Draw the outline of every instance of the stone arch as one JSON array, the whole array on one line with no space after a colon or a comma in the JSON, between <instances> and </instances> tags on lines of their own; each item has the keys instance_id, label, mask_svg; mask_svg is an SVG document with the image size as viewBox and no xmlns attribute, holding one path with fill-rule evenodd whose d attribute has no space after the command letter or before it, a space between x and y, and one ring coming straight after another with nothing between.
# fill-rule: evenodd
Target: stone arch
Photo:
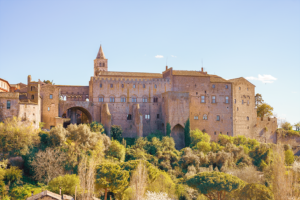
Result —
<instances>
[{"instance_id":1,"label":"stone arch","mask_svg":"<svg viewBox=\"0 0 300 200\"><path fill-rule=\"evenodd\" d=\"M175 142L175 145L176 149L181 149L185 147L185 146L184 129L182 125L179 124L175 125L172 129L171 134L171 138L172 136Z\"/></svg>"},{"instance_id":2,"label":"stone arch","mask_svg":"<svg viewBox=\"0 0 300 200\"><path fill-rule=\"evenodd\" d=\"M75 124L88 123L92 123L93 119L92 116L88 110L82 107L78 106L72 106L65 110L65 111L62 115L63 118L70 118L70 121L64 123L64 127L65 127L70 124Z\"/></svg>"}]
</instances>

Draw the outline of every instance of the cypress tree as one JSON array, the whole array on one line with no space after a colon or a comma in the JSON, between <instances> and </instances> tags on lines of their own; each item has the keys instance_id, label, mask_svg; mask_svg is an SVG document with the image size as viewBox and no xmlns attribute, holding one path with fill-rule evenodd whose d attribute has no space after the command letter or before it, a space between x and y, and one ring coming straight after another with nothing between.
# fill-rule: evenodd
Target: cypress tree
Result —
<instances>
[{"instance_id":1,"label":"cypress tree","mask_svg":"<svg viewBox=\"0 0 300 200\"><path fill-rule=\"evenodd\" d=\"M185 142L185 147L189 147L191 142L190 133L190 123L189 119L188 119L185 124L184 130Z\"/></svg>"},{"instance_id":2,"label":"cypress tree","mask_svg":"<svg viewBox=\"0 0 300 200\"><path fill-rule=\"evenodd\" d=\"M171 132L171 128L170 123L167 123L166 128L166 136L169 136L170 137Z\"/></svg>"}]
</instances>

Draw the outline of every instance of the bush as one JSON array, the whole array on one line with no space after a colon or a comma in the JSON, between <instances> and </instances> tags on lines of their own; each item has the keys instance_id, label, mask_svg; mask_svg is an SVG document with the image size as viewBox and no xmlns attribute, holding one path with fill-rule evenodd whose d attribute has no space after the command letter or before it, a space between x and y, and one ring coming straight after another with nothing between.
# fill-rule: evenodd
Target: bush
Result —
<instances>
[{"instance_id":1,"label":"bush","mask_svg":"<svg viewBox=\"0 0 300 200\"><path fill-rule=\"evenodd\" d=\"M290 165L289 166L293 164L294 162L294 154L292 150L290 149L289 149L285 151L285 161L286 165Z\"/></svg>"},{"instance_id":2,"label":"bush","mask_svg":"<svg viewBox=\"0 0 300 200\"><path fill-rule=\"evenodd\" d=\"M125 147L116 140L113 140L111 143L111 144L108 150L106 155L108 159L109 158L116 159L119 161L123 162L125 159Z\"/></svg>"},{"instance_id":3,"label":"bush","mask_svg":"<svg viewBox=\"0 0 300 200\"><path fill-rule=\"evenodd\" d=\"M154 132L150 133L147 137L148 141L149 141L153 140L151 139L155 137L159 139L160 140L162 140L163 136L163 133L161 131L157 130Z\"/></svg>"},{"instance_id":4,"label":"bush","mask_svg":"<svg viewBox=\"0 0 300 200\"><path fill-rule=\"evenodd\" d=\"M206 142L210 142L210 136L206 133L204 133L198 129L194 130L191 130L190 132L191 142L190 147L192 147L196 145L197 143L202 141Z\"/></svg>"},{"instance_id":5,"label":"bush","mask_svg":"<svg viewBox=\"0 0 300 200\"><path fill-rule=\"evenodd\" d=\"M77 185L77 191L80 191L80 181L78 176L74 174L72 175L67 175L69 174L63 176L59 176L51 180L48 185L50 191L57 193L59 193L60 188L61 186L62 194L64 194L74 196L75 192L75 188Z\"/></svg>"},{"instance_id":6,"label":"bush","mask_svg":"<svg viewBox=\"0 0 300 200\"><path fill-rule=\"evenodd\" d=\"M103 125L101 123L94 121L90 124L90 128L91 132L101 132L99 133L103 134L105 130L104 129Z\"/></svg>"},{"instance_id":7,"label":"bush","mask_svg":"<svg viewBox=\"0 0 300 200\"><path fill-rule=\"evenodd\" d=\"M122 130L121 126L116 125L112 125L111 128L111 137L115 140L119 141L120 143L122 140Z\"/></svg>"}]
</instances>

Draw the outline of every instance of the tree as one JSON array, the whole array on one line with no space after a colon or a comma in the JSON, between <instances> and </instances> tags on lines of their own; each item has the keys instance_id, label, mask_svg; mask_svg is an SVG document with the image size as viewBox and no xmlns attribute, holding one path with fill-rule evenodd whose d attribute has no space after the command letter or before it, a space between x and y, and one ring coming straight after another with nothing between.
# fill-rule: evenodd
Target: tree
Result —
<instances>
[{"instance_id":1,"label":"tree","mask_svg":"<svg viewBox=\"0 0 300 200\"><path fill-rule=\"evenodd\" d=\"M274 200L274 196L272 192L265 186L261 184L251 183L249 184L248 184L239 192L240 194L240 198L243 200Z\"/></svg>"},{"instance_id":2,"label":"tree","mask_svg":"<svg viewBox=\"0 0 300 200\"><path fill-rule=\"evenodd\" d=\"M18 156L27 154L31 148L39 144L39 137L37 133L37 132L32 125L29 125L22 122L18 118L14 117L13 118L9 118L5 119L4 123L0 123L0 150L4 155L7 153Z\"/></svg>"},{"instance_id":3,"label":"tree","mask_svg":"<svg viewBox=\"0 0 300 200\"><path fill-rule=\"evenodd\" d=\"M138 200L142 200L143 197L147 186L147 181L148 175L146 166L141 162L140 162L137 167L135 171L132 174L130 181L130 186L133 190L133 199Z\"/></svg>"},{"instance_id":4,"label":"tree","mask_svg":"<svg viewBox=\"0 0 300 200\"><path fill-rule=\"evenodd\" d=\"M294 154L292 150L290 149L289 149L285 151L285 164L290 166L291 165L294 163Z\"/></svg>"},{"instance_id":5,"label":"tree","mask_svg":"<svg viewBox=\"0 0 300 200\"><path fill-rule=\"evenodd\" d=\"M116 125L112 125L111 128L111 137L116 140L120 142L122 141L122 130L121 126Z\"/></svg>"},{"instance_id":6,"label":"tree","mask_svg":"<svg viewBox=\"0 0 300 200\"><path fill-rule=\"evenodd\" d=\"M48 84L52 85L53 83L53 81L47 80L42 81L47 84Z\"/></svg>"},{"instance_id":7,"label":"tree","mask_svg":"<svg viewBox=\"0 0 300 200\"><path fill-rule=\"evenodd\" d=\"M194 129L196 130L191 130L190 134L191 140L190 147L196 146L195 145L199 142L209 142L210 140L210 136L206 133L204 133L198 129Z\"/></svg>"},{"instance_id":8,"label":"tree","mask_svg":"<svg viewBox=\"0 0 300 200\"><path fill-rule=\"evenodd\" d=\"M166 136L169 136L170 138L171 132L171 128L170 123L167 123L166 128Z\"/></svg>"},{"instance_id":9,"label":"tree","mask_svg":"<svg viewBox=\"0 0 300 200\"><path fill-rule=\"evenodd\" d=\"M60 125L58 126L57 126L51 129L49 135L50 145L51 147L55 147L63 145L67 140L68 135L69 137L69 132L62 126Z\"/></svg>"},{"instance_id":10,"label":"tree","mask_svg":"<svg viewBox=\"0 0 300 200\"><path fill-rule=\"evenodd\" d=\"M285 122L281 124L281 128L284 128L282 129L289 131L287 130L292 130L292 126L289 122Z\"/></svg>"},{"instance_id":11,"label":"tree","mask_svg":"<svg viewBox=\"0 0 300 200\"><path fill-rule=\"evenodd\" d=\"M125 155L126 151L125 147L116 140L113 140L111 143L111 144L107 152L106 156L109 158L117 159L118 161L123 162L125 159Z\"/></svg>"},{"instance_id":12,"label":"tree","mask_svg":"<svg viewBox=\"0 0 300 200\"><path fill-rule=\"evenodd\" d=\"M216 199L221 200L225 199L226 193L226 192L230 192L234 190L239 189L243 186L244 186L244 182L238 178L229 174L228 174L221 172L203 172L201 173L196 174L198 175L193 176L186 181L187 185L197 190L211 200Z\"/></svg>"},{"instance_id":13,"label":"tree","mask_svg":"<svg viewBox=\"0 0 300 200\"><path fill-rule=\"evenodd\" d=\"M54 149L48 148L44 151L41 151L41 150L37 153L31 165L33 168L35 173L34 178L41 182L48 184L50 180L60 175L63 175L64 171L63 165L66 159L66 157L65 153L60 151L59 149Z\"/></svg>"},{"instance_id":14,"label":"tree","mask_svg":"<svg viewBox=\"0 0 300 200\"><path fill-rule=\"evenodd\" d=\"M300 131L300 122L297 123L293 125L296 127L296 131Z\"/></svg>"},{"instance_id":15,"label":"tree","mask_svg":"<svg viewBox=\"0 0 300 200\"><path fill-rule=\"evenodd\" d=\"M91 132L101 132L99 133L103 134L105 130L102 124L98 122L94 121L90 124L90 128Z\"/></svg>"},{"instance_id":16,"label":"tree","mask_svg":"<svg viewBox=\"0 0 300 200\"><path fill-rule=\"evenodd\" d=\"M190 123L189 119L188 119L185 124L184 130L185 140L185 147L191 146L190 145L191 141L190 130Z\"/></svg>"},{"instance_id":17,"label":"tree","mask_svg":"<svg viewBox=\"0 0 300 200\"><path fill-rule=\"evenodd\" d=\"M115 193L119 193L117 192L123 191L128 184L129 172L121 169L122 168L118 165L113 163L104 163L100 165L99 165L97 169L96 170L96 180L95 185L96 183L96 188L105 190L105 195L104 200L107 200L107 192L109 191Z\"/></svg>"},{"instance_id":18,"label":"tree","mask_svg":"<svg viewBox=\"0 0 300 200\"><path fill-rule=\"evenodd\" d=\"M195 149L196 149L205 153L205 154L211 151L211 146L209 142L201 141L202 142L198 142L194 148Z\"/></svg>"},{"instance_id":19,"label":"tree","mask_svg":"<svg viewBox=\"0 0 300 200\"><path fill-rule=\"evenodd\" d=\"M262 99L262 95L258 93L255 95L255 105L257 106L264 103L264 100Z\"/></svg>"},{"instance_id":20,"label":"tree","mask_svg":"<svg viewBox=\"0 0 300 200\"><path fill-rule=\"evenodd\" d=\"M14 166L10 167L11 168L5 170L5 181L9 184L7 185L12 186L14 185L20 181L22 177L22 170L18 169L18 167L15 167Z\"/></svg>"},{"instance_id":21,"label":"tree","mask_svg":"<svg viewBox=\"0 0 300 200\"><path fill-rule=\"evenodd\" d=\"M258 116L262 118L265 116L267 116L268 117L273 115L273 106L272 108L269 104L263 103L261 105L260 103L257 107L257 116Z\"/></svg>"},{"instance_id":22,"label":"tree","mask_svg":"<svg viewBox=\"0 0 300 200\"><path fill-rule=\"evenodd\" d=\"M51 180L48 185L49 190L56 193L59 193L61 187L61 190L62 194L65 194L73 196L75 195L75 189L77 186L77 191L80 190L80 181L78 176L74 174L71 175L67 174L63 176L59 176Z\"/></svg>"}]
</instances>

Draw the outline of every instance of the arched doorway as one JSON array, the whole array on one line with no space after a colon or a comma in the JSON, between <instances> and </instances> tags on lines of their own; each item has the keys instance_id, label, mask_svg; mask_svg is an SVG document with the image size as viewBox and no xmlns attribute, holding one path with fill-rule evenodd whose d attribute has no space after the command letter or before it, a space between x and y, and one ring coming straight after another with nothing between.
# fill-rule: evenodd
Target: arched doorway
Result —
<instances>
[{"instance_id":1,"label":"arched doorway","mask_svg":"<svg viewBox=\"0 0 300 200\"><path fill-rule=\"evenodd\" d=\"M176 124L178 125L174 126L171 132L171 136L172 136L175 142L175 145L176 149L181 149L185 147L184 133L184 129L180 124Z\"/></svg>"},{"instance_id":2,"label":"arched doorway","mask_svg":"<svg viewBox=\"0 0 300 200\"><path fill-rule=\"evenodd\" d=\"M65 121L63 126L66 128L69 124L87 124L92 122L92 117L88 110L82 107L72 107L68 109L62 114L62 118L70 118L70 121L66 122Z\"/></svg>"}]
</instances>

